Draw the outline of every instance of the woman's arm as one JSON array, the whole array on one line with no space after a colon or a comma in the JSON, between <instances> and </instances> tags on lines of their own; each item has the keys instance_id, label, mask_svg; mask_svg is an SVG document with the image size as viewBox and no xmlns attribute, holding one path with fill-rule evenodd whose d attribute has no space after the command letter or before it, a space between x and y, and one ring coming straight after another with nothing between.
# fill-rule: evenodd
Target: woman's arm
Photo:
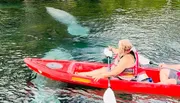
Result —
<instances>
[{"instance_id":1,"label":"woman's arm","mask_svg":"<svg viewBox=\"0 0 180 103\"><path fill-rule=\"evenodd\" d=\"M104 74L103 74L105 78L108 77L115 76L119 74L125 70L125 69L134 65L133 59L131 62L131 58L128 56L126 56L121 59L121 62L117 63L119 64L113 68L111 68L111 71Z\"/></svg>"},{"instance_id":2,"label":"woman's arm","mask_svg":"<svg viewBox=\"0 0 180 103\"><path fill-rule=\"evenodd\" d=\"M118 54L118 49L110 46L108 46L109 50L113 52L114 54Z\"/></svg>"},{"instance_id":3,"label":"woman's arm","mask_svg":"<svg viewBox=\"0 0 180 103\"><path fill-rule=\"evenodd\" d=\"M118 75L122 72L127 68L132 67L134 65L134 61L136 61L133 59L135 58L130 55L125 55L120 61L117 65L117 67L116 65L113 69L112 67L110 72L106 71L105 72L98 75L92 76L93 79L94 77L94 81L97 81L101 78L105 78L113 76L117 76Z\"/></svg>"}]
</instances>

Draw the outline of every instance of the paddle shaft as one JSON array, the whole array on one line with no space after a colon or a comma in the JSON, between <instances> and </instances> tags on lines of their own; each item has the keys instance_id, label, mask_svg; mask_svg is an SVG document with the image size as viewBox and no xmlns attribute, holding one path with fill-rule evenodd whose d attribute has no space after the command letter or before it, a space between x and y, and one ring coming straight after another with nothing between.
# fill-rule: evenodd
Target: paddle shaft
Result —
<instances>
[{"instance_id":1,"label":"paddle shaft","mask_svg":"<svg viewBox=\"0 0 180 103\"><path fill-rule=\"evenodd\" d=\"M110 65L110 57L108 55L108 70L109 72L111 68ZM108 87L109 89L111 85L110 84L110 77L108 77Z\"/></svg>"}]
</instances>

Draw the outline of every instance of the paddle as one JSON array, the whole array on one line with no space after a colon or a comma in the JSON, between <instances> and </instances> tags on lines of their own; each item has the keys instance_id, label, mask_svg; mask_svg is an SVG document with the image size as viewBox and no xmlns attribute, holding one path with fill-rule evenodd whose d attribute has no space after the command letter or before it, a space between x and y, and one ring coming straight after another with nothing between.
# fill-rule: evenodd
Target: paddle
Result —
<instances>
[{"instance_id":1,"label":"paddle","mask_svg":"<svg viewBox=\"0 0 180 103\"><path fill-rule=\"evenodd\" d=\"M158 66L160 64L152 61L151 61L143 56L141 55L139 55L139 60L140 64L146 65L149 64L154 64ZM170 68L162 67L166 69L171 69L177 71L178 71L177 75L180 76L180 71Z\"/></svg>"},{"instance_id":2,"label":"paddle","mask_svg":"<svg viewBox=\"0 0 180 103\"><path fill-rule=\"evenodd\" d=\"M103 99L104 103L116 103L116 99L113 91L111 88L110 81L110 77L108 77L108 87L103 96ZM107 48L104 49L104 54L107 56L108 60L108 71L110 71L110 57L112 57L112 51L111 51Z\"/></svg>"},{"instance_id":3,"label":"paddle","mask_svg":"<svg viewBox=\"0 0 180 103\"><path fill-rule=\"evenodd\" d=\"M150 61L150 60L139 54L139 56L138 54L140 64L145 65L149 64L153 64L158 65L158 63Z\"/></svg>"}]
</instances>

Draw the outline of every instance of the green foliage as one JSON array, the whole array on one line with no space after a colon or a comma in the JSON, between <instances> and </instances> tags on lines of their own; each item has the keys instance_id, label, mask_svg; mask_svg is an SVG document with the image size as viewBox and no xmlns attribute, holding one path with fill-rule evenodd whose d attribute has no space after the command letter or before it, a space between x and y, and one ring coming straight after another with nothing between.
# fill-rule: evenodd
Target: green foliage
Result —
<instances>
[{"instance_id":1,"label":"green foliage","mask_svg":"<svg viewBox=\"0 0 180 103\"><path fill-rule=\"evenodd\" d=\"M0 3L16 3L23 2L25 0L0 0Z\"/></svg>"}]
</instances>

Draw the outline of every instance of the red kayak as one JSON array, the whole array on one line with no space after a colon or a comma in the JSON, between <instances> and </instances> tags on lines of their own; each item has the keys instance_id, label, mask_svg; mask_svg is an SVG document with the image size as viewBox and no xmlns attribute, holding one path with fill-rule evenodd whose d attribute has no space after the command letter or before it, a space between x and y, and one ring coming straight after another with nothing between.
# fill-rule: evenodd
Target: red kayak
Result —
<instances>
[{"instance_id":1,"label":"red kayak","mask_svg":"<svg viewBox=\"0 0 180 103\"><path fill-rule=\"evenodd\" d=\"M52 60L33 58L25 58L24 61L30 69L44 76L53 80L69 83L88 86L92 87L101 88L107 88L108 86L108 79L101 79L97 82L96 82L90 77L85 77L78 75L75 74L75 72L83 72L98 69L104 66L107 66L107 64L100 63L96 62L76 61L72 60ZM159 69L157 68L143 67L139 67L137 72L139 73L143 71L145 71L148 76L152 78L153 82L153 83L144 82L140 82L124 80L120 80L117 78L111 78L110 82L111 84L111 88L116 91L126 92L137 93L151 94L162 95L167 96L180 97L180 85L168 85L158 84L156 83L160 81L159 78Z\"/></svg>"}]
</instances>

